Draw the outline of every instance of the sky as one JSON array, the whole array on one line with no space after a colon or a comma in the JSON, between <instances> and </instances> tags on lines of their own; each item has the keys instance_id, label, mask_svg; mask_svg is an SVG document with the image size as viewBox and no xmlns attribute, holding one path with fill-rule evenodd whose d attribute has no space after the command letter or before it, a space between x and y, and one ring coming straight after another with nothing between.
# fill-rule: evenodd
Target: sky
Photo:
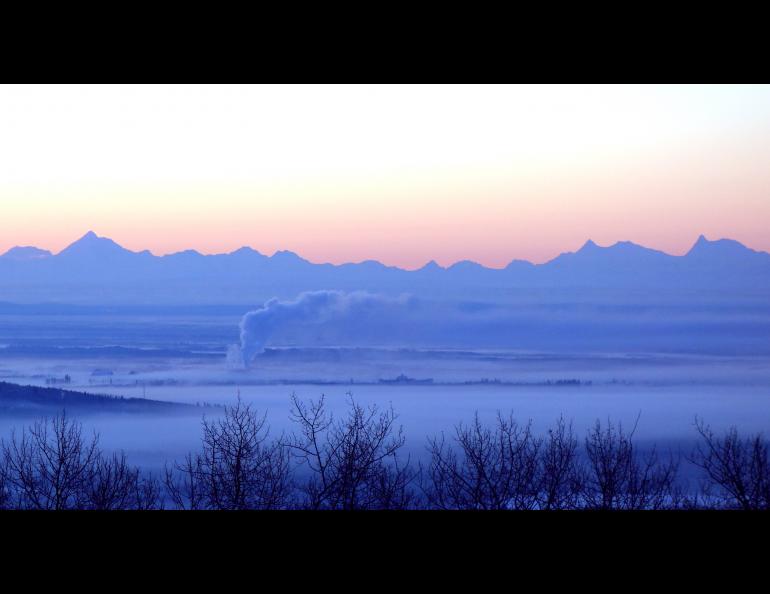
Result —
<instances>
[{"instance_id":1,"label":"sky","mask_svg":"<svg viewBox=\"0 0 770 594\"><path fill-rule=\"evenodd\" d=\"M684 254L702 232L710 239L734 238L758 250L770 249L770 86L31 86L0 86L0 253L15 245L34 245L57 252L90 229L129 248L161 254L193 248L205 253L229 252L246 244L266 254L287 248L312 261L338 263L373 259L413 269L432 259L445 266L465 258L499 268L517 257L539 263L580 247L589 237L602 246L625 239L674 254Z\"/></svg>"}]
</instances>

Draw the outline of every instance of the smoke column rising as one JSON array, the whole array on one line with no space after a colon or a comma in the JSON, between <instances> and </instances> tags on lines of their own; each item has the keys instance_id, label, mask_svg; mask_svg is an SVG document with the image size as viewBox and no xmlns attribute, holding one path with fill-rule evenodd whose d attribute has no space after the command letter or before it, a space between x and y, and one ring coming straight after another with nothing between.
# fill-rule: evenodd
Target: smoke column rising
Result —
<instances>
[{"instance_id":1,"label":"smoke column rising","mask_svg":"<svg viewBox=\"0 0 770 594\"><path fill-rule=\"evenodd\" d=\"M337 291L315 291L302 293L294 301L280 301L274 298L268 301L260 308L244 315L240 324L240 355L244 365L248 365L255 356L264 350L276 331L301 327L302 335L306 336L313 331L333 331L337 337L365 331L367 335L378 334L377 330L386 330L391 327L388 322L395 314L403 321L407 309L420 308L417 300L408 296L394 298L360 291L348 293Z\"/></svg>"},{"instance_id":2,"label":"smoke column rising","mask_svg":"<svg viewBox=\"0 0 770 594\"><path fill-rule=\"evenodd\" d=\"M756 311L729 307L697 311L676 302L648 307L635 305L567 304L505 304L427 300L405 295L394 297L372 293L323 290L303 293L293 300L270 299L261 307L244 315L240 323L240 345L233 345L228 352L228 363L235 367L246 367L270 344L295 345L302 347L329 346L352 347L507 349L540 352L679 352L717 354L764 354L770 352L767 338L770 325L770 310Z\"/></svg>"}]
</instances>

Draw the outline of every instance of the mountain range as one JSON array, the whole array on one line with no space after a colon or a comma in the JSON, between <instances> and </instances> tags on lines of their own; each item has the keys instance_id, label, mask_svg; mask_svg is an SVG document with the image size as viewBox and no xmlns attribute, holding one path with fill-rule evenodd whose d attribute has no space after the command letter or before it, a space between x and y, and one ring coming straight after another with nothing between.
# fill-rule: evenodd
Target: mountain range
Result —
<instances>
[{"instance_id":1,"label":"mountain range","mask_svg":"<svg viewBox=\"0 0 770 594\"><path fill-rule=\"evenodd\" d=\"M578 251L565 253L540 265L516 259L500 270L465 260L444 268L433 261L414 271L385 265L373 260L338 265L313 263L290 251L279 251L269 257L247 246L226 254L204 255L192 249L159 257L148 251L133 252L91 231L57 254L33 246L17 246L0 256L0 301L21 303L128 304L247 304L274 297L291 297L302 291L322 289L359 290L465 298L533 290L557 300L563 292L620 290L626 292L687 291L767 295L770 290L770 253L755 251L731 239L707 240L702 234L685 256L675 256L626 241L602 248L589 239Z\"/></svg>"}]
</instances>

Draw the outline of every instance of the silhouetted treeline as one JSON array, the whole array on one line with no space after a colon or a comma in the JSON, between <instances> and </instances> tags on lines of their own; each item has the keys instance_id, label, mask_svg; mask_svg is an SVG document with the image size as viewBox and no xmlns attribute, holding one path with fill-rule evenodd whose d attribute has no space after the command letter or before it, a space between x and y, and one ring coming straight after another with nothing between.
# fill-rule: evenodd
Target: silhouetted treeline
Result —
<instances>
[{"instance_id":1,"label":"silhouetted treeline","mask_svg":"<svg viewBox=\"0 0 770 594\"><path fill-rule=\"evenodd\" d=\"M159 485L152 477L144 477L138 468L129 465L124 454L105 455L98 447L98 436L84 437L81 425L63 415L37 422L17 435L12 433L10 439L1 441L2 457L0 461L0 507L47 510L84 509L100 510L123 509L152 509L158 507L161 499Z\"/></svg>"},{"instance_id":2,"label":"silhouetted treeline","mask_svg":"<svg viewBox=\"0 0 770 594\"><path fill-rule=\"evenodd\" d=\"M767 441L760 435L741 437L735 427L718 436L700 418L694 423L699 442L684 459L700 470L698 482L685 488L679 479L680 457L651 448L641 451L634 442L635 425L629 432L619 423L597 421L583 436L576 435L571 423L561 417L544 435L534 433L531 422L520 424L511 413L484 424L478 417L456 426L451 434L428 438L426 462L415 464L402 454L406 439L393 408L364 407L349 397L346 415L334 418L323 399L304 401L292 395L292 419L296 429L288 435L271 435L265 416L240 400L214 420L203 419L201 449L170 465L159 478L130 465L123 453L106 455L100 448L98 435L84 436L82 425L64 415L40 421L0 441L0 509L204 509L227 510L264 509L343 509L552 510L574 509L637 510L711 508L730 509L770 509L770 464Z\"/></svg>"}]
</instances>

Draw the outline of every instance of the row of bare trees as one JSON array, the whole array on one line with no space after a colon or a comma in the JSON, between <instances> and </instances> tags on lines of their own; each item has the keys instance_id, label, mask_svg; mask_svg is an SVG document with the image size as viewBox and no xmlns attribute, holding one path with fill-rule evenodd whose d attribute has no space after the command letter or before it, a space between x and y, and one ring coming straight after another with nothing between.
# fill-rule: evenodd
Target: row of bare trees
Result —
<instances>
[{"instance_id":1,"label":"row of bare trees","mask_svg":"<svg viewBox=\"0 0 770 594\"><path fill-rule=\"evenodd\" d=\"M393 408L364 407L349 397L347 414L335 419L323 399L304 401L292 395L292 418L297 429L292 435L271 436L265 417L240 400L214 420L204 419L201 450L168 467L159 479L144 474L121 454L106 455L99 448L98 436L85 437L81 425L64 416L41 421L0 443L0 508L43 509L205 509L228 510L263 509L343 509L556 510L569 509L621 510L711 508L770 509L770 465L767 442L759 434L742 439L735 428L720 436L696 418L699 443L684 460L700 469L702 477L696 488L686 488L679 478L680 456L662 455L654 448L641 451L634 442L635 426L627 432L620 423L597 422L581 440L563 417L544 435L534 433L531 422L522 425L511 415L498 414L493 423L482 423L477 414L470 423L457 425L452 435L429 439L426 463L413 464L402 452L406 441Z\"/></svg>"},{"instance_id":2,"label":"row of bare trees","mask_svg":"<svg viewBox=\"0 0 770 594\"><path fill-rule=\"evenodd\" d=\"M442 509L526 510L539 509L660 509L678 507L684 503L676 482L678 462L673 456L663 459L653 449L645 454L638 453L633 442L633 430L628 433L618 424L596 422L585 438L582 452L571 424L560 418L543 438L534 434L530 423L519 425L512 415L505 418L499 414L494 425L484 425L476 415L471 424L457 426L451 444L443 438L430 440L430 461L425 492L430 506Z\"/></svg>"},{"instance_id":3,"label":"row of bare trees","mask_svg":"<svg viewBox=\"0 0 770 594\"><path fill-rule=\"evenodd\" d=\"M14 431L8 441L0 441L0 507L45 510L84 509L97 510L136 509L152 509L159 506L161 494L157 482L142 475L139 469L128 464L125 453L106 455L98 448L98 436L94 435L90 439L83 435L82 426L64 415L40 421L27 428L18 437Z\"/></svg>"}]
</instances>

